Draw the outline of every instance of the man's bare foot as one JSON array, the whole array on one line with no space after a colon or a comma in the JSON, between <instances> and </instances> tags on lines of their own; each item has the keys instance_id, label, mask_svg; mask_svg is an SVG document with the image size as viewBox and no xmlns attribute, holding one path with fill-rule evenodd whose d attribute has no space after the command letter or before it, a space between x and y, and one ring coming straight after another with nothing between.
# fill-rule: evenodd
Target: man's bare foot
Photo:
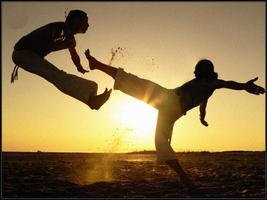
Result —
<instances>
[{"instance_id":1,"label":"man's bare foot","mask_svg":"<svg viewBox=\"0 0 267 200\"><path fill-rule=\"evenodd\" d=\"M107 87L104 92L102 94L95 96L90 97L89 101L88 102L88 106L92 109L97 110L109 99L112 89L108 90L107 91Z\"/></svg>"},{"instance_id":2,"label":"man's bare foot","mask_svg":"<svg viewBox=\"0 0 267 200\"><path fill-rule=\"evenodd\" d=\"M103 63L101 63L94 58L94 57L90 55L90 52L88 48L85 52L85 55L89 62L89 67L91 70L98 69L98 66L102 64Z\"/></svg>"}]
</instances>

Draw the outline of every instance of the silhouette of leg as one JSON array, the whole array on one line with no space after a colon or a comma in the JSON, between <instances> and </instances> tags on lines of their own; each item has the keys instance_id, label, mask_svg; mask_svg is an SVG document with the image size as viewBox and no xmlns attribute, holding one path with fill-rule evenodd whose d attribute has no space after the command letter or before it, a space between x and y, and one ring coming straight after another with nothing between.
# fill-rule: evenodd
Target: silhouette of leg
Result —
<instances>
[{"instance_id":1,"label":"silhouette of leg","mask_svg":"<svg viewBox=\"0 0 267 200\"><path fill-rule=\"evenodd\" d=\"M104 92L102 94L94 96L89 97L88 104L88 106L92 109L98 110L109 98L112 90L110 89L111 90L107 90L107 87Z\"/></svg>"},{"instance_id":2,"label":"silhouette of leg","mask_svg":"<svg viewBox=\"0 0 267 200\"><path fill-rule=\"evenodd\" d=\"M91 70L97 69L109 75L110 75L114 80L118 69L113 67L100 62L100 61L97 60L93 57L89 55L86 56L89 62L89 66Z\"/></svg>"},{"instance_id":3,"label":"silhouette of leg","mask_svg":"<svg viewBox=\"0 0 267 200\"><path fill-rule=\"evenodd\" d=\"M186 174L185 172L180 165L178 159L174 159L176 160L167 160L166 163L179 175L181 182L182 183L186 184L190 189L194 189L194 187L195 187L193 183Z\"/></svg>"},{"instance_id":4,"label":"silhouette of leg","mask_svg":"<svg viewBox=\"0 0 267 200\"><path fill-rule=\"evenodd\" d=\"M75 75L69 74L59 69L55 66L46 60L42 58L33 52L28 50L23 50L19 51L14 51L12 56L13 62L23 69L29 72L39 76L43 78L52 84L58 89L65 94L70 96L88 105L88 99L97 95L97 91L98 85L93 81L87 80ZM102 102L105 102L105 96L110 96L107 94L99 97L92 98L92 103L96 108L100 106ZM99 100L98 102L100 105L94 104L94 99Z\"/></svg>"}]
</instances>

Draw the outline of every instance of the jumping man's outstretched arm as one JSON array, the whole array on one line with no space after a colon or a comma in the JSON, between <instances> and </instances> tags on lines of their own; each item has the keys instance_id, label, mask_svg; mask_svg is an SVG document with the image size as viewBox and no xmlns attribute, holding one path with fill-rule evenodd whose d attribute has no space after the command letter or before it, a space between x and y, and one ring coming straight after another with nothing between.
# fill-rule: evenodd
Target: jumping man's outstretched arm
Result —
<instances>
[{"instance_id":1,"label":"jumping man's outstretched arm","mask_svg":"<svg viewBox=\"0 0 267 200\"><path fill-rule=\"evenodd\" d=\"M240 83L233 81L231 81L217 80L215 84L215 89L224 88L226 88L236 90L245 90L249 93L256 95L263 94L265 93L265 89L262 87L255 84L254 83L257 79L258 81L258 77L257 77L253 79L248 81L245 83Z\"/></svg>"},{"instance_id":2,"label":"jumping man's outstretched arm","mask_svg":"<svg viewBox=\"0 0 267 200\"><path fill-rule=\"evenodd\" d=\"M205 120L206 112L206 108L208 100L204 101L204 102L200 104L199 108L200 114L200 121L204 126L208 126L207 120L206 122Z\"/></svg>"},{"instance_id":3,"label":"jumping man's outstretched arm","mask_svg":"<svg viewBox=\"0 0 267 200\"><path fill-rule=\"evenodd\" d=\"M75 65L76 66L78 71L84 74L86 72L90 72L84 69L83 68L80 62L80 58L75 48L75 46L72 46L68 48L71 55L72 60Z\"/></svg>"}]
</instances>

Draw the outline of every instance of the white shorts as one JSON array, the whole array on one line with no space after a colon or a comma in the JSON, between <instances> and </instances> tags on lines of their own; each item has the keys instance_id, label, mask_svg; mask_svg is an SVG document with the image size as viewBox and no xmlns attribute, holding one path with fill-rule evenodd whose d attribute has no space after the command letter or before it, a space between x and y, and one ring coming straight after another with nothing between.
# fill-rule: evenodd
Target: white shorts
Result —
<instances>
[{"instance_id":1,"label":"white shorts","mask_svg":"<svg viewBox=\"0 0 267 200\"><path fill-rule=\"evenodd\" d=\"M14 50L12 57L15 64L27 71L35 74L40 76L45 79L51 83L64 93L88 105L89 96L93 96L97 94L97 85L95 82L81 78L77 76L67 73L62 70L60 70L52 64L46 60L42 58L33 52L28 50L22 50L18 51Z\"/></svg>"},{"instance_id":2,"label":"white shorts","mask_svg":"<svg viewBox=\"0 0 267 200\"><path fill-rule=\"evenodd\" d=\"M151 81L147 80L126 72L121 68L119 68L115 78L114 89L122 91L122 92L145 102L159 110L158 114L156 130L155 137L155 145L157 153L158 161L164 161L177 159L174 151L171 146L171 139L174 125L175 121L183 115L180 108L180 98L176 95L175 90L165 88Z\"/></svg>"}]
</instances>

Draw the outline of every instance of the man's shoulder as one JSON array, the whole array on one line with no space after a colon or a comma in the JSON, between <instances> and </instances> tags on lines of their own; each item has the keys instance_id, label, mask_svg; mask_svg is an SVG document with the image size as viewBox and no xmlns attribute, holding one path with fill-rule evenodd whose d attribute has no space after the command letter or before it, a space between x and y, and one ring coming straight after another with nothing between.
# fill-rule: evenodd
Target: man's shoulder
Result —
<instances>
[{"instance_id":1,"label":"man's shoulder","mask_svg":"<svg viewBox=\"0 0 267 200\"><path fill-rule=\"evenodd\" d=\"M62 28L66 27L66 23L64 22L50 22L52 23L48 23L48 24L44 26L51 27L57 27Z\"/></svg>"},{"instance_id":2,"label":"man's shoulder","mask_svg":"<svg viewBox=\"0 0 267 200\"><path fill-rule=\"evenodd\" d=\"M53 22L49 23L38 28L33 31L32 30L32 34L40 33L40 32L53 30L54 29L62 29L66 26L65 23L66 22Z\"/></svg>"},{"instance_id":3,"label":"man's shoulder","mask_svg":"<svg viewBox=\"0 0 267 200\"><path fill-rule=\"evenodd\" d=\"M211 84L214 89L219 89L223 87L225 83L225 80L220 79L216 79L212 81L212 84Z\"/></svg>"},{"instance_id":4,"label":"man's shoulder","mask_svg":"<svg viewBox=\"0 0 267 200\"><path fill-rule=\"evenodd\" d=\"M186 82L182 85L181 86L181 87L188 86L196 84L196 79L192 79Z\"/></svg>"}]
</instances>

